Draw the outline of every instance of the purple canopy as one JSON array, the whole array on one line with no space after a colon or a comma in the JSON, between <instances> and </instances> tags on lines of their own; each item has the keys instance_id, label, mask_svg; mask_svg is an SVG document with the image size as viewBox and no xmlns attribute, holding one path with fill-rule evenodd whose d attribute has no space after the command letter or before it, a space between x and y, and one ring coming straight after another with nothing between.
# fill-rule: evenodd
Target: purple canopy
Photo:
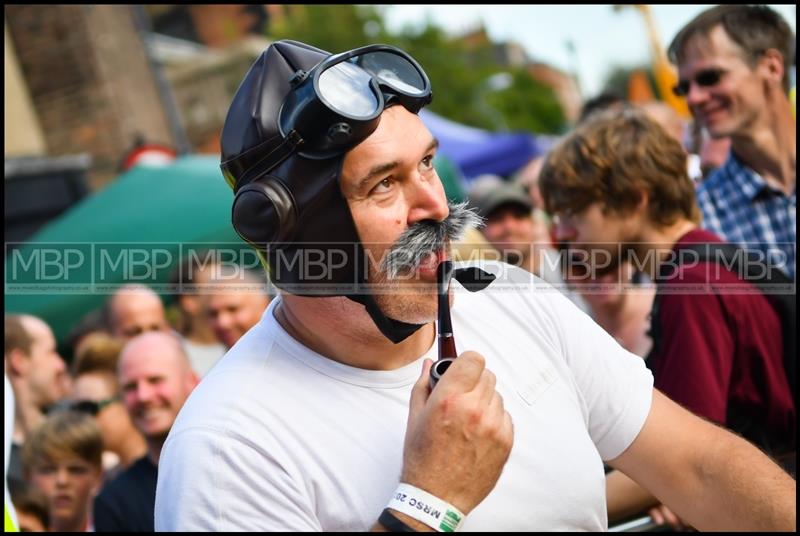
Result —
<instances>
[{"instance_id":1,"label":"purple canopy","mask_svg":"<svg viewBox=\"0 0 800 536\"><path fill-rule=\"evenodd\" d=\"M495 133L453 122L426 110L421 110L419 115L427 127L440 143L440 152L454 162L461 170L464 176L468 180L485 173L491 173L507 177L519 169L533 158L543 153L550 148L556 138L549 136L536 136L522 131L518 132Z\"/></svg>"}]
</instances>

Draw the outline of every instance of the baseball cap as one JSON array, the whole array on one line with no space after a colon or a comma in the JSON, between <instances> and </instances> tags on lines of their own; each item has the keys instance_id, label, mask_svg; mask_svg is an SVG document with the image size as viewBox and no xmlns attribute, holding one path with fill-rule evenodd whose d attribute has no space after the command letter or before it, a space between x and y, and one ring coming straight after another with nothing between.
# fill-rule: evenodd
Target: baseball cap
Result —
<instances>
[{"instance_id":1,"label":"baseball cap","mask_svg":"<svg viewBox=\"0 0 800 536\"><path fill-rule=\"evenodd\" d=\"M472 206L476 208L481 216L485 218L489 216L495 210L504 205L511 204L521 206L529 210L533 210L533 204L531 198L522 186L518 184L506 182L501 182L488 189L480 188L470 194L470 202Z\"/></svg>"}]
</instances>

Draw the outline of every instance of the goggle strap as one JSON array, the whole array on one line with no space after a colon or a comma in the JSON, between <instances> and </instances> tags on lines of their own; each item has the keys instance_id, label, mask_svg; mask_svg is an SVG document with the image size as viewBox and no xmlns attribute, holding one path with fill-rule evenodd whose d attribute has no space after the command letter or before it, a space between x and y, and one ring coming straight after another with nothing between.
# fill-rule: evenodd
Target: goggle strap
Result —
<instances>
[{"instance_id":1,"label":"goggle strap","mask_svg":"<svg viewBox=\"0 0 800 536\"><path fill-rule=\"evenodd\" d=\"M255 163L244 175L239 182L239 187L251 182L251 175L259 175L270 171L279 165L290 156L295 153L298 147L302 145L304 141L297 131L292 129L279 145Z\"/></svg>"}]
</instances>

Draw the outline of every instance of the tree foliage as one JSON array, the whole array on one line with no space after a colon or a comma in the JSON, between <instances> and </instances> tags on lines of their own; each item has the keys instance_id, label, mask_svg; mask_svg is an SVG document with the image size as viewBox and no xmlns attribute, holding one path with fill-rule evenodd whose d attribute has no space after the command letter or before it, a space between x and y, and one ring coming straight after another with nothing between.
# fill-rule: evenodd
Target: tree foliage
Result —
<instances>
[{"instance_id":1,"label":"tree foliage","mask_svg":"<svg viewBox=\"0 0 800 536\"><path fill-rule=\"evenodd\" d=\"M284 16L268 22L268 37L275 39L291 39L303 42L334 53L365 45L374 42L372 36L368 35L367 30L377 28L377 34L384 33L382 19L376 9L370 6L340 5L282 5Z\"/></svg>"},{"instance_id":2,"label":"tree foliage","mask_svg":"<svg viewBox=\"0 0 800 536\"><path fill-rule=\"evenodd\" d=\"M452 38L430 20L422 21L418 27L407 26L397 33L387 31L380 7L360 5L285 5L285 16L280 20L270 21L268 33L271 39L292 39L304 42L332 52L339 52L367 44L381 42L394 45L406 51L422 65L431 81L434 97L429 109L451 120L490 130L525 130L536 133L562 133L567 126L563 112L552 89L538 82L523 68L515 68L499 65L496 61L492 43L469 46L461 40ZM508 88L493 91L486 83L490 76L500 72L509 72L512 81Z\"/></svg>"}]
</instances>

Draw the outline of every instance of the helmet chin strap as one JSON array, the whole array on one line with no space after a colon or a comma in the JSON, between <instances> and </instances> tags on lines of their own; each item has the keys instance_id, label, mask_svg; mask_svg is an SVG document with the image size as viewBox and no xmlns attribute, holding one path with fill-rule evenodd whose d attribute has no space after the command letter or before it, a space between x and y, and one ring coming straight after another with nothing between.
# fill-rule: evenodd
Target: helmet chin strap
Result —
<instances>
[{"instance_id":1,"label":"helmet chin strap","mask_svg":"<svg viewBox=\"0 0 800 536\"><path fill-rule=\"evenodd\" d=\"M386 316L375 301L372 294L358 294L356 295L347 295L346 297L365 306L367 312L375 324L384 336L396 344L401 342L410 336L426 324L412 324L393 319Z\"/></svg>"},{"instance_id":2,"label":"helmet chin strap","mask_svg":"<svg viewBox=\"0 0 800 536\"><path fill-rule=\"evenodd\" d=\"M347 295L346 297L365 306L367 312L382 334L395 344L402 342L426 324L411 324L387 317L382 311L370 293L365 294ZM494 275L476 267L455 269L453 277L465 288L471 292L476 292L484 289L496 279Z\"/></svg>"}]
</instances>

